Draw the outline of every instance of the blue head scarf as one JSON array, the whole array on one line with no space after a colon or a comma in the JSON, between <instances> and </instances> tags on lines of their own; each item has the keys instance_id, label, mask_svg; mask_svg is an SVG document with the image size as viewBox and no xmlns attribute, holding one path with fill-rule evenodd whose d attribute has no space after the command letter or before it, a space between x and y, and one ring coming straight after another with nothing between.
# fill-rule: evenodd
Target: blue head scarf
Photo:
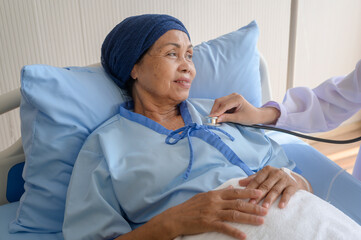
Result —
<instances>
[{"instance_id":1,"label":"blue head scarf","mask_svg":"<svg viewBox=\"0 0 361 240\"><path fill-rule=\"evenodd\" d=\"M133 16L127 18L113 28L113 30L108 34L103 43L101 51L101 63L107 73L111 76L113 80L119 87L123 88L126 86L126 82L129 80L131 71L138 60L161 36L170 30L179 30L186 33L190 39L188 32L182 23L177 19L169 15L151 14L146 14L144 15Z\"/></svg>"}]
</instances>

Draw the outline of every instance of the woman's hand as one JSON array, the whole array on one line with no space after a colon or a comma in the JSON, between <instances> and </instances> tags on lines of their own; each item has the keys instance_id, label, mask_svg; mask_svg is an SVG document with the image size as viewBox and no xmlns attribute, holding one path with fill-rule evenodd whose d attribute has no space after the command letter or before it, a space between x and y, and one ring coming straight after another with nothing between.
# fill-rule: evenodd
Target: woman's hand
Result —
<instances>
[{"instance_id":1,"label":"woman's hand","mask_svg":"<svg viewBox=\"0 0 361 240\"><path fill-rule=\"evenodd\" d=\"M172 237L183 235L190 235L208 232L219 232L233 237L237 239L245 239L245 234L225 222L233 222L257 225L263 224L264 220L262 216L267 215L267 209L259 205L250 203L245 200L252 199L257 199L262 196L262 191L254 189L237 189L229 187L227 188L198 194L185 202L169 209L157 216L154 220L162 218L165 228L170 231Z\"/></svg>"},{"instance_id":2,"label":"woman's hand","mask_svg":"<svg viewBox=\"0 0 361 240\"><path fill-rule=\"evenodd\" d=\"M266 166L261 170L257 173L239 181L240 186L244 186L247 189L257 189L262 190L262 194L258 197L250 200L251 203L258 203L263 200L262 206L267 208L276 201L276 200L280 195L281 197L279 204L279 208L284 208L290 200L291 196L301 189L307 190L306 183L300 177L295 174L292 174L292 177L287 174L286 172L281 169L269 166Z\"/></svg>"},{"instance_id":3,"label":"woman's hand","mask_svg":"<svg viewBox=\"0 0 361 240\"><path fill-rule=\"evenodd\" d=\"M254 124L274 124L279 119L280 113L278 109L272 107L258 108L255 107L251 104L239 94L234 93L227 96L220 98L216 99L213 106L209 116L214 117L218 116L217 122L232 122L236 123L249 125Z\"/></svg>"}]
</instances>

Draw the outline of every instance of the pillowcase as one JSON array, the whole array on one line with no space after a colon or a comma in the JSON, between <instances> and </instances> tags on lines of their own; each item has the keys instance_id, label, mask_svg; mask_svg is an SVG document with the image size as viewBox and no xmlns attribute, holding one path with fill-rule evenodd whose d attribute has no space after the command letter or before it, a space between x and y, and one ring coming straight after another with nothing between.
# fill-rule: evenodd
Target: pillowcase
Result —
<instances>
[{"instance_id":1,"label":"pillowcase","mask_svg":"<svg viewBox=\"0 0 361 240\"><path fill-rule=\"evenodd\" d=\"M254 106L260 107L262 102L261 84L259 66L260 58L257 46L259 31L256 21L252 21L250 24L235 31L224 35L213 40L208 41L194 47L193 61L197 71L196 77L193 81L189 96L192 98L210 98L214 99L222 97L235 92L240 93Z\"/></svg>"},{"instance_id":2,"label":"pillowcase","mask_svg":"<svg viewBox=\"0 0 361 240\"><path fill-rule=\"evenodd\" d=\"M119 104L126 100L122 92L105 72L101 66L95 67L79 67L61 68L44 65L30 65L23 68L21 74L21 90L22 98L20 108L23 146L26 158L23 174L25 192L21 197L16 219L8 225L10 233L21 232L27 232L50 233L62 231L62 227L67 189L75 160L85 140L90 133L107 119L118 113ZM194 47L194 58L197 74L190 91L190 97L215 98L234 92L242 93L246 99L257 106L261 104L261 92L259 66L259 55L256 48L259 32L256 22L250 24L236 31Z\"/></svg>"},{"instance_id":3,"label":"pillowcase","mask_svg":"<svg viewBox=\"0 0 361 240\"><path fill-rule=\"evenodd\" d=\"M21 197L16 219L8 225L11 233L24 231L41 233L60 232L62 228L66 194L74 162L87 136L100 124L117 113L119 105L123 98L119 89L101 67L81 67L61 68L44 65L32 65L23 67L21 74L21 92L22 96L20 108L22 141L26 159L23 173L25 193Z\"/></svg>"}]
</instances>

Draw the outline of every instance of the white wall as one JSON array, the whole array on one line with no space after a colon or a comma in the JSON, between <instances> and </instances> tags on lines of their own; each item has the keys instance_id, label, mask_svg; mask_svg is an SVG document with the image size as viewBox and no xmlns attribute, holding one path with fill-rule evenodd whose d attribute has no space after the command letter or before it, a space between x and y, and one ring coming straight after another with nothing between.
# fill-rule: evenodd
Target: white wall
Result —
<instances>
[{"instance_id":1,"label":"white wall","mask_svg":"<svg viewBox=\"0 0 361 240\"><path fill-rule=\"evenodd\" d=\"M358 60L361 59L361 0L356 0L299 0L298 23L296 46L295 75L294 86L305 86L314 87L330 77L340 75L345 75L353 70Z\"/></svg>"},{"instance_id":2,"label":"white wall","mask_svg":"<svg viewBox=\"0 0 361 240\"><path fill-rule=\"evenodd\" d=\"M315 87L332 76L346 75L353 70L358 60L361 60L361 0L300 0L298 3L298 10L296 48L294 86L302 86ZM361 113L358 113L345 124L361 120Z\"/></svg>"},{"instance_id":3,"label":"white wall","mask_svg":"<svg viewBox=\"0 0 361 240\"><path fill-rule=\"evenodd\" d=\"M259 48L268 61L274 91L273 96L277 97L284 94L286 76L289 27L290 0L184 0L180 1L176 0L0 0L0 94L18 88L20 84L20 70L23 65L32 64L47 64L57 66L84 65L99 62L101 45L107 33L118 23L127 16L144 13L166 13L179 18L185 24L189 31L194 45L239 28L256 19L259 25L261 32L259 43ZM8 146L20 136L19 111L15 110L0 117L0 150Z\"/></svg>"}]
</instances>

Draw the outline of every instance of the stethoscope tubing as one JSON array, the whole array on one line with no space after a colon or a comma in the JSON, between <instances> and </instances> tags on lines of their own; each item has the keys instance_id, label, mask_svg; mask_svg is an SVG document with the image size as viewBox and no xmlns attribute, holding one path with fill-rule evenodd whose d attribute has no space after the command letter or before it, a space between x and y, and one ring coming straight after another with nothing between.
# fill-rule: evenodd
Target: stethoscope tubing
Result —
<instances>
[{"instance_id":1,"label":"stethoscope tubing","mask_svg":"<svg viewBox=\"0 0 361 240\"><path fill-rule=\"evenodd\" d=\"M315 141L333 144L348 144L360 141L361 140L361 136L357 137L357 138L342 140L337 140L322 138L315 137L307 135L292 131L280 128L264 125L257 125L259 124L254 125L250 125L238 124L244 127L249 127L254 128L267 130L271 130L281 132L303 138Z\"/></svg>"}]
</instances>

